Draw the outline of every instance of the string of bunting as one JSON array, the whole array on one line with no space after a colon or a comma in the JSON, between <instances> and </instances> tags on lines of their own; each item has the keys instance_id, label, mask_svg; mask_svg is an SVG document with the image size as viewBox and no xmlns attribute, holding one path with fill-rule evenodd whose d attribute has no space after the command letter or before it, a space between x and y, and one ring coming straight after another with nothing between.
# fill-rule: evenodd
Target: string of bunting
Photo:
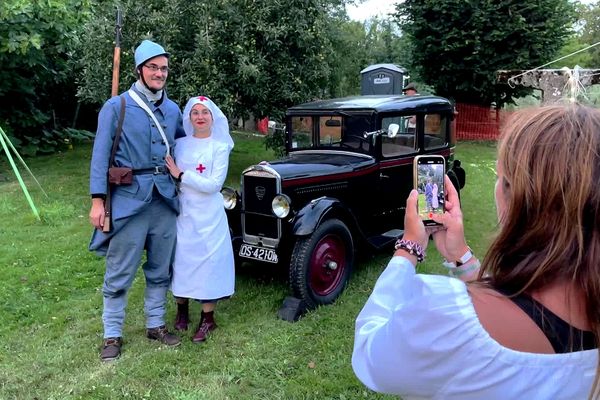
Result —
<instances>
[{"instance_id":1,"label":"string of bunting","mask_svg":"<svg viewBox=\"0 0 600 400\"><path fill-rule=\"evenodd\" d=\"M35 206L33 201L26 186L11 154L11 150L23 166L31 176L46 198L48 198L47 193L43 189L41 185L13 145L9 138L2 128L0 126L0 143L8 159L26 198L35 216L39 220L41 220L39 213Z\"/></svg>"}]
</instances>

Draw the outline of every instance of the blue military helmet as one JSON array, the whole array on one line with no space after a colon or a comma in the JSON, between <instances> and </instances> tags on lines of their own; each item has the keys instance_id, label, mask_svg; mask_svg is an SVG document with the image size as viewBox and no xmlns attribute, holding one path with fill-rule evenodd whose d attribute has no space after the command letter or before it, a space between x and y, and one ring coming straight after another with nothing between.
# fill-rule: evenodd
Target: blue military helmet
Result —
<instances>
[{"instance_id":1,"label":"blue military helmet","mask_svg":"<svg viewBox=\"0 0 600 400\"><path fill-rule=\"evenodd\" d=\"M135 64L137 69L143 64L150 59L159 56L164 56L169 57L169 53L165 51L163 47L156 43L149 40L143 40L141 44L137 47L134 54Z\"/></svg>"}]
</instances>

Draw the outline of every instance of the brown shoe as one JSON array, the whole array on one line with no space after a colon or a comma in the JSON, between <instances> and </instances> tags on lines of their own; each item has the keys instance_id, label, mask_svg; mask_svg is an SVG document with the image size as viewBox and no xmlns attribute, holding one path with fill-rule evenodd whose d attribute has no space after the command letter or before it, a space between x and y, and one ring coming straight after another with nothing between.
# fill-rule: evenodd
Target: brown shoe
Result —
<instances>
[{"instance_id":1,"label":"brown shoe","mask_svg":"<svg viewBox=\"0 0 600 400\"><path fill-rule=\"evenodd\" d=\"M175 329L179 331L185 331L188 329L189 319L189 311L188 302L181 304L177 303L177 312L175 320Z\"/></svg>"},{"instance_id":2,"label":"brown shoe","mask_svg":"<svg viewBox=\"0 0 600 400\"><path fill-rule=\"evenodd\" d=\"M110 338L105 338L103 341L103 346L100 355L101 360L105 362L114 360L120 357L121 351L122 341L122 337L114 337Z\"/></svg>"},{"instance_id":3,"label":"brown shoe","mask_svg":"<svg viewBox=\"0 0 600 400\"><path fill-rule=\"evenodd\" d=\"M211 331L214 331L217 327L217 326L213 319L212 321L203 320L199 325L198 329L195 334L192 340L195 343L199 343L205 341Z\"/></svg>"},{"instance_id":4,"label":"brown shoe","mask_svg":"<svg viewBox=\"0 0 600 400\"><path fill-rule=\"evenodd\" d=\"M147 337L152 340L156 340L160 342L169 346L177 346L181 343L181 339L177 336L170 333L167 329L165 325L155 328L151 328L147 329Z\"/></svg>"}]
</instances>

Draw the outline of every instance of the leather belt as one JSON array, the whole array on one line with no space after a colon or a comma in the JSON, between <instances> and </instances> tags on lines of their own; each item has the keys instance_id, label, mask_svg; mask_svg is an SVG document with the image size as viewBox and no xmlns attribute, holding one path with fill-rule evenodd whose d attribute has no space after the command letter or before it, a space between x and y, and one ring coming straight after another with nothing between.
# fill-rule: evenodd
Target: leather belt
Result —
<instances>
[{"instance_id":1,"label":"leather belt","mask_svg":"<svg viewBox=\"0 0 600 400\"><path fill-rule=\"evenodd\" d=\"M137 175L152 174L152 175L167 174L168 172L167 168L163 166L156 166L152 168L140 169L134 169L133 171L133 175Z\"/></svg>"}]
</instances>

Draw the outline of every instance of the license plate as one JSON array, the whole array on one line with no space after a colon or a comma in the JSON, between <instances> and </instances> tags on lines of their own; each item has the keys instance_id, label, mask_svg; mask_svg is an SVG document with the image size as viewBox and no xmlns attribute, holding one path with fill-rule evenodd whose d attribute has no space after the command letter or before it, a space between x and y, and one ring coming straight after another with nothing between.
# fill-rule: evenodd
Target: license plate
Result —
<instances>
[{"instance_id":1,"label":"license plate","mask_svg":"<svg viewBox=\"0 0 600 400\"><path fill-rule=\"evenodd\" d=\"M271 263L278 263L278 258L277 254L274 249L270 249L261 247L258 247L246 244L242 244L240 248L239 255L242 257L249 258Z\"/></svg>"}]
</instances>

